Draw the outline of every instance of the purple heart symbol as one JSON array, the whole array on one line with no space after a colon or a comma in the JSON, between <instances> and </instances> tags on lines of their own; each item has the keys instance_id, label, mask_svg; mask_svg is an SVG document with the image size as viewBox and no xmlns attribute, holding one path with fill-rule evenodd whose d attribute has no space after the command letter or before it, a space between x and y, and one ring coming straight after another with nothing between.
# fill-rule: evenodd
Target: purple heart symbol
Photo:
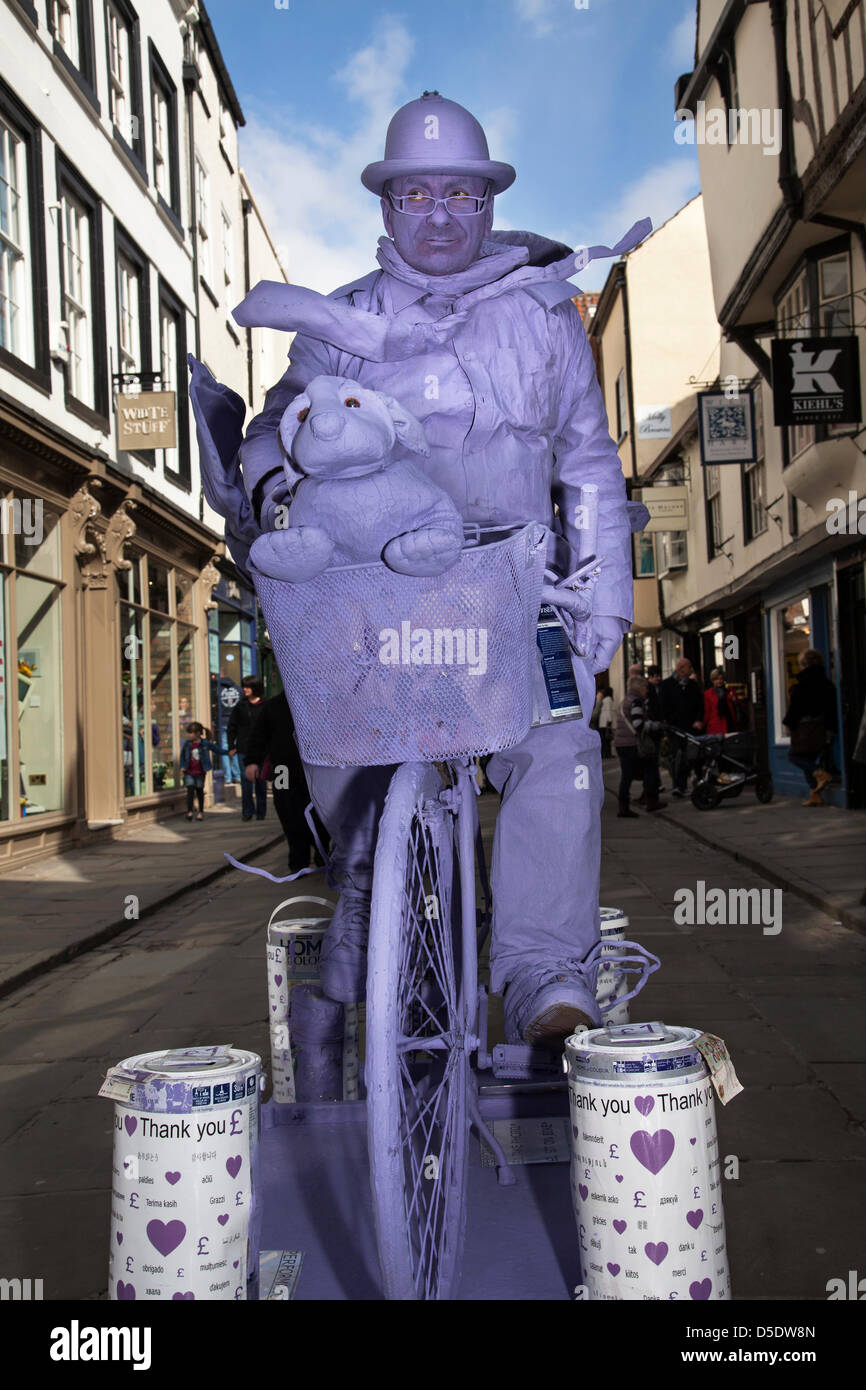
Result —
<instances>
[{"instance_id":1,"label":"purple heart symbol","mask_svg":"<svg viewBox=\"0 0 866 1390\"><path fill-rule=\"evenodd\" d=\"M272 1012L273 1011L275 1011L277 1006L275 1005L271 1005Z\"/></svg>"},{"instance_id":2,"label":"purple heart symbol","mask_svg":"<svg viewBox=\"0 0 866 1390\"><path fill-rule=\"evenodd\" d=\"M618 1174L616 1175L615 1176L615 1180L620 1184L623 1180L623 1175L619 1174Z\"/></svg>"},{"instance_id":3,"label":"purple heart symbol","mask_svg":"<svg viewBox=\"0 0 866 1390\"><path fill-rule=\"evenodd\" d=\"M137 1126L137 1118L133 1116L126 1116L124 1122L127 1133L131 1136L134 1132Z\"/></svg>"},{"instance_id":4,"label":"purple heart symbol","mask_svg":"<svg viewBox=\"0 0 866 1390\"><path fill-rule=\"evenodd\" d=\"M185 1300L193 1300L195 1297L194 1292L191 1291L187 1292L175 1292L172 1296L172 1301Z\"/></svg>"},{"instance_id":5,"label":"purple heart symbol","mask_svg":"<svg viewBox=\"0 0 866 1390\"><path fill-rule=\"evenodd\" d=\"M639 1096L635 1097L635 1105L640 1114L645 1117L653 1110L655 1102L654 1097L650 1096Z\"/></svg>"},{"instance_id":6,"label":"purple heart symbol","mask_svg":"<svg viewBox=\"0 0 866 1390\"><path fill-rule=\"evenodd\" d=\"M697 1210L687 1212L687 1222L693 1229L697 1230L701 1223L703 1218L703 1213L702 1209L695 1209Z\"/></svg>"},{"instance_id":7,"label":"purple heart symbol","mask_svg":"<svg viewBox=\"0 0 866 1390\"><path fill-rule=\"evenodd\" d=\"M712 1285L710 1278L706 1278L700 1282L695 1281L690 1284L689 1289L690 1297L694 1300L704 1300L709 1299Z\"/></svg>"},{"instance_id":8,"label":"purple heart symbol","mask_svg":"<svg viewBox=\"0 0 866 1390\"><path fill-rule=\"evenodd\" d=\"M579 1132L577 1127L573 1125L572 1126L572 1130L574 1139L575 1138L577 1138Z\"/></svg>"},{"instance_id":9,"label":"purple heart symbol","mask_svg":"<svg viewBox=\"0 0 866 1390\"><path fill-rule=\"evenodd\" d=\"M117 1300L136 1300L136 1292L134 1287L131 1283L125 1284L121 1279L117 1283Z\"/></svg>"},{"instance_id":10,"label":"purple heart symbol","mask_svg":"<svg viewBox=\"0 0 866 1390\"><path fill-rule=\"evenodd\" d=\"M588 1187L583 1184L579 1184L578 1189L582 1200L586 1201L588 1194Z\"/></svg>"},{"instance_id":11,"label":"purple heart symbol","mask_svg":"<svg viewBox=\"0 0 866 1390\"><path fill-rule=\"evenodd\" d=\"M233 1268L238 1268L239 1264L239 1260L235 1260L234 1262L233 1260Z\"/></svg>"},{"instance_id":12,"label":"purple heart symbol","mask_svg":"<svg viewBox=\"0 0 866 1390\"><path fill-rule=\"evenodd\" d=\"M281 974L275 974L274 977L275 983L279 986L281 983L283 978Z\"/></svg>"},{"instance_id":13,"label":"purple heart symbol","mask_svg":"<svg viewBox=\"0 0 866 1390\"><path fill-rule=\"evenodd\" d=\"M624 1232L627 1226L627 1222L624 1220L614 1220L613 1223L614 1228L620 1235Z\"/></svg>"},{"instance_id":14,"label":"purple heart symbol","mask_svg":"<svg viewBox=\"0 0 866 1390\"><path fill-rule=\"evenodd\" d=\"M637 1131L630 1137L630 1148L639 1162L653 1174L657 1174L668 1162L674 1150L675 1143L673 1134L664 1128L652 1134L646 1131Z\"/></svg>"},{"instance_id":15,"label":"purple heart symbol","mask_svg":"<svg viewBox=\"0 0 866 1390\"><path fill-rule=\"evenodd\" d=\"M224 1226L228 1222L229 1218L228 1214L222 1214L217 1217L219 1225Z\"/></svg>"},{"instance_id":16,"label":"purple heart symbol","mask_svg":"<svg viewBox=\"0 0 866 1390\"><path fill-rule=\"evenodd\" d=\"M694 1146L696 1143L696 1137L691 1137L689 1143L690 1141L690 1145Z\"/></svg>"},{"instance_id":17,"label":"purple heart symbol","mask_svg":"<svg viewBox=\"0 0 866 1390\"><path fill-rule=\"evenodd\" d=\"M239 1155L227 1159L225 1165L229 1174L233 1179L236 1178L242 1164L242 1157Z\"/></svg>"},{"instance_id":18,"label":"purple heart symbol","mask_svg":"<svg viewBox=\"0 0 866 1390\"><path fill-rule=\"evenodd\" d=\"M645 1245L645 1252L648 1258L657 1266L661 1264L667 1256L669 1248L667 1244L662 1241L657 1244L650 1242Z\"/></svg>"},{"instance_id":19,"label":"purple heart symbol","mask_svg":"<svg viewBox=\"0 0 866 1390\"><path fill-rule=\"evenodd\" d=\"M619 1273L620 1269L620 1265L609 1262L607 1264L607 1268L611 1275L615 1277Z\"/></svg>"},{"instance_id":20,"label":"purple heart symbol","mask_svg":"<svg viewBox=\"0 0 866 1390\"><path fill-rule=\"evenodd\" d=\"M148 1222L146 1229L147 1236L151 1243L165 1258L180 1245L186 1234L186 1226L181 1220L174 1220L164 1223L157 1218Z\"/></svg>"},{"instance_id":21,"label":"purple heart symbol","mask_svg":"<svg viewBox=\"0 0 866 1390\"><path fill-rule=\"evenodd\" d=\"M167 1182L171 1185L177 1184L181 1177L181 1171L167 1171L164 1175Z\"/></svg>"},{"instance_id":22,"label":"purple heart symbol","mask_svg":"<svg viewBox=\"0 0 866 1390\"><path fill-rule=\"evenodd\" d=\"M120 1245L123 1243L123 1233L117 1230L116 1235L117 1244Z\"/></svg>"}]
</instances>

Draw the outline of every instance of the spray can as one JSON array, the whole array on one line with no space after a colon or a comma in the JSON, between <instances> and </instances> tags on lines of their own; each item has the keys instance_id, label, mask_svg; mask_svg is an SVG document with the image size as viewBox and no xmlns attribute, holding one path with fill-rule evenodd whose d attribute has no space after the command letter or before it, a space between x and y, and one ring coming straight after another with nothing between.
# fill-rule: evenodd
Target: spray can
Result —
<instances>
[{"instance_id":1,"label":"spray can","mask_svg":"<svg viewBox=\"0 0 866 1390\"><path fill-rule=\"evenodd\" d=\"M243 1300L257 1298L260 1210L258 1161L259 1145L261 1059L254 1053L220 1045L138 1054L110 1069L99 1093L115 1100L109 1283L109 1299L142 1301Z\"/></svg>"},{"instance_id":2,"label":"spray can","mask_svg":"<svg viewBox=\"0 0 866 1390\"><path fill-rule=\"evenodd\" d=\"M703 1035L691 1028L644 1023L607 1026L567 1038L564 1066L568 1076L572 1133L571 1186L584 1284L590 1300L727 1300L731 1297L726 1249L713 1084L697 1042Z\"/></svg>"}]
</instances>

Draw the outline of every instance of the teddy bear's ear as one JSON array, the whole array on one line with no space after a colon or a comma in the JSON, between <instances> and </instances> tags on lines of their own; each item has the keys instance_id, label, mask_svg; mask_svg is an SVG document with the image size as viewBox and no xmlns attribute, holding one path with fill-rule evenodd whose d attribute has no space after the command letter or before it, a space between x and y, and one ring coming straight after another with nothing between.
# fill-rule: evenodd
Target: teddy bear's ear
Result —
<instances>
[{"instance_id":1,"label":"teddy bear's ear","mask_svg":"<svg viewBox=\"0 0 866 1390\"><path fill-rule=\"evenodd\" d=\"M410 411L392 396L379 392L379 398L391 417L397 438L412 451L426 457L431 453L422 425Z\"/></svg>"},{"instance_id":2,"label":"teddy bear's ear","mask_svg":"<svg viewBox=\"0 0 866 1390\"><path fill-rule=\"evenodd\" d=\"M302 421L299 417L304 412L309 410L311 403L310 398L307 393L300 393L289 405L284 412L280 422L279 429L280 438L287 454L291 457L294 438L300 428Z\"/></svg>"}]
</instances>

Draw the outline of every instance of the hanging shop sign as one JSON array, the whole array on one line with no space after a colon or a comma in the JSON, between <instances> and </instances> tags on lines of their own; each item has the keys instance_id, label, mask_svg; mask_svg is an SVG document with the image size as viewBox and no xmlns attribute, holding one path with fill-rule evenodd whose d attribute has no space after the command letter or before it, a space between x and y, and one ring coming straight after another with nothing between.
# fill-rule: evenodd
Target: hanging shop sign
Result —
<instances>
[{"instance_id":1,"label":"hanging shop sign","mask_svg":"<svg viewBox=\"0 0 866 1390\"><path fill-rule=\"evenodd\" d=\"M156 391L133 394L119 393L116 398L118 436L117 441L118 450L135 452L177 447L176 420L176 393L168 391Z\"/></svg>"},{"instance_id":2,"label":"hanging shop sign","mask_svg":"<svg viewBox=\"0 0 866 1390\"><path fill-rule=\"evenodd\" d=\"M672 432L670 406L662 406L656 405L638 407L636 413L637 417L638 439L666 439L671 438Z\"/></svg>"},{"instance_id":3,"label":"hanging shop sign","mask_svg":"<svg viewBox=\"0 0 866 1390\"><path fill-rule=\"evenodd\" d=\"M857 336L780 339L772 341L774 422L777 426L806 425L818 423L857 424L861 423L859 348Z\"/></svg>"},{"instance_id":4,"label":"hanging shop sign","mask_svg":"<svg viewBox=\"0 0 866 1390\"><path fill-rule=\"evenodd\" d=\"M633 498L643 503L649 511L650 518L643 531L650 532L684 531L688 529L688 488L678 486L658 486L634 490Z\"/></svg>"},{"instance_id":5,"label":"hanging shop sign","mask_svg":"<svg viewBox=\"0 0 866 1390\"><path fill-rule=\"evenodd\" d=\"M756 462L756 439L754 393L751 389L745 389L732 396L721 390L699 392L697 396L701 462L703 466Z\"/></svg>"}]
</instances>

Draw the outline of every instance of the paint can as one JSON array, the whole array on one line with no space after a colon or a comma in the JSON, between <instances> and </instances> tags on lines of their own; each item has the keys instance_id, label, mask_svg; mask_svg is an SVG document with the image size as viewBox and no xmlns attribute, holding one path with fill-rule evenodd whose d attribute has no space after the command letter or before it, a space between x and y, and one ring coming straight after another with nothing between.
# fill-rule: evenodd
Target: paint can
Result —
<instances>
[{"instance_id":1,"label":"paint can","mask_svg":"<svg viewBox=\"0 0 866 1390\"><path fill-rule=\"evenodd\" d=\"M698 1030L656 1023L608 1026L567 1038L563 1065L568 1076L572 1134L571 1184L584 1286L590 1300L728 1300L731 1296L726 1249L713 1083L697 1042L705 1037Z\"/></svg>"},{"instance_id":2,"label":"paint can","mask_svg":"<svg viewBox=\"0 0 866 1390\"><path fill-rule=\"evenodd\" d=\"M299 984L318 985L321 944L335 906L331 900L316 896L293 896L278 904L271 914L267 929L267 961L269 1020L272 1078L272 1101L277 1104L293 1103L297 1099L295 1079L296 1051L292 1046L290 1022L291 990ZM298 904L309 904L328 909L327 916L300 916L286 915L275 920L284 909L291 909Z\"/></svg>"},{"instance_id":3,"label":"paint can","mask_svg":"<svg viewBox=\"0 0 866 1390\"><path fill-rule=\"evenodd\" d=\"M252 1052L220 1045L137 1054L109 1070L99 1094L115 1100L109 1294L110 1300L243 1300L257 1298L259 1228L259 1147L261 1059Z\"/></svg>"},{"instance_id":4,"label":"paint can","mask_svg":"<svg viewBox=\"0 0 866 1390\"><path fill-rule=\"evenodd\" d=\"M630 918L619 908L600 907L601 958L596 979L596 1000L605 1023L625 1024L629 1022L629 1002L622 1003L618 1002L629 990L627 976L624 971L617 969L616 958L620 944L626 941Z\"/></svg>"}]
</instances>

